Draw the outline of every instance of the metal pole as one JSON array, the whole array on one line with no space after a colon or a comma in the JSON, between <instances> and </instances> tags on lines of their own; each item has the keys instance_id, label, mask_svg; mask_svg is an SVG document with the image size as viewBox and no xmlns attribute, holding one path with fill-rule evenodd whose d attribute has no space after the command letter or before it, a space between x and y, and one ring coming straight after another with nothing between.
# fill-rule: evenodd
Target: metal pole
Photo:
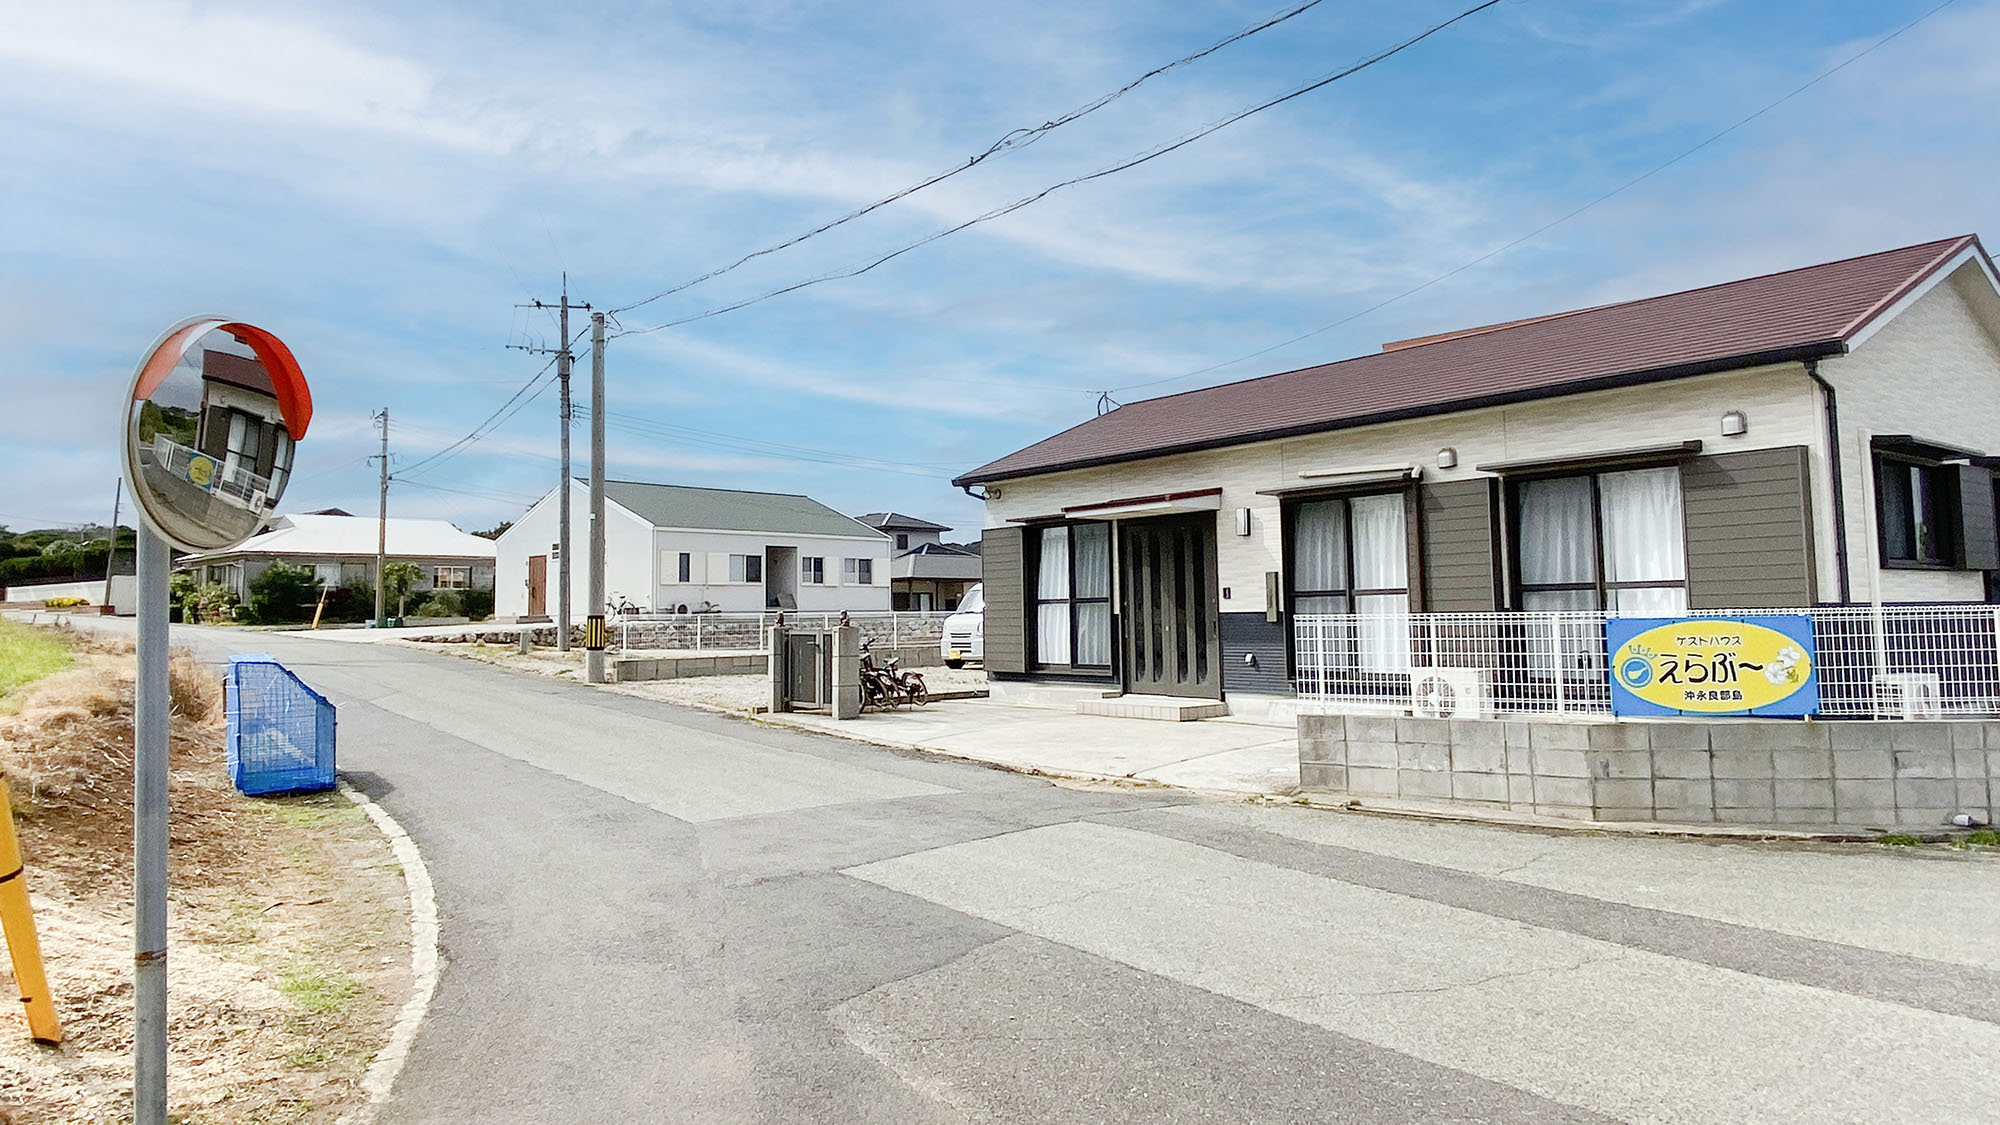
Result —
<instances>
[{"instance_id":1,"label":"metal pole","mask_svg":"<svg viewBox=\"0 0 2000 1125\"><path fill-rule=\"evenodd\" d=\"M605 683L604 661L605 567L605 508L604 485L605 441L605 380L604 369L605 317L603 312L592 311L592 386L589 560L586 644L586 683Z\"/></svg>"},{"instance_id":2,"label":"metal pole","mask_svg":"<svg viewBox=\"0 0 2000 1125\"><path fill-rule=\"evenodd\" d=\"M565 271L559 317L560 340L557 355L561 426L560 451L561 492L559 501L557 645L559 652L567 653L571 648L572 597L571 542L571 455L570 450L572 417L571 394L571 358L566 277Z\"/></svg>"},{"instance_id":3,"label":"metal pole","mask_svg":"<svg viewBox=\"0 0 2000 1125\"><path fill-rule=\"evenodd\" d=\"M134 746L135 964L134 1125L165 1125L167 1097L167 962L168 732L168 575L171 563L168 545L141 520L137 541L137 662L134 709Z\"/></svg>"},{"instance_id":4,"label":"metal pole","mask_svg":"<svg viewBox=\"0 0 2000 1125\"><path fill-rule=\"evenodd\" d=\"M389 434L389 410L384 406L378 417L381 433L378 540L378 549L376 559L375 604L375 620L378 627L386 625L386 529L389 476L388 440Z\"/></svg>"},{"instance_id":5,"label":"metal pole","mask_svg":"<svg viewBox=\"0 0 2000 1125\"><path fill-rule=\"evenodd\" d=\"M115 483L114 494L114 510L109 530L106 568L105 591L102 605L110 610L113 605L113 576L115 572L116 541L120 508L122 499L122 477Z\"/></svg>"}]
</instances>

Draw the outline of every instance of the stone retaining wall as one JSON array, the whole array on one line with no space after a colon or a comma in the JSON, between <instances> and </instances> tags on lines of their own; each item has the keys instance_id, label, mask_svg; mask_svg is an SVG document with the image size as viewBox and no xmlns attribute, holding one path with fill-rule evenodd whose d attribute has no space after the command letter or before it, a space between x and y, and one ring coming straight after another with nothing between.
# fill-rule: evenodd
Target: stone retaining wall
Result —
<instances>
[{"instance_id":1,"label":"stone retaining wall","mask_svg":"<svg viewBox=\"0 0 2000 1125\"><path fill-rule=\"evenodd\" d=\"M1958 813L1972 813L1991 824L2000 787L2000 721L1902 722L1735 721L1561 722L1323 715L1301 715L1298 730L1302 788L1336 794L1445 802L1577 819L1850 827L1943 826Z\"/></svg>"},{"instance_id":2,"label":"stone retaining wall","mask_svg":"<svg viewBox=\"0 0 2000 1125\"><path fill-rule=\"evenodd\" d=\"M611 657L611 679L615 682L631 682L725 675L763 674L768 671L768 654L760 652L720 652L712 654L686 654L675 656L652 657L641 655ZM911 669L941 665L941 656L935 646L918 644L895 649L883 647L874 650L885 662L890 655L900 655L902 668Z\"/></svg>"}]
</instances>

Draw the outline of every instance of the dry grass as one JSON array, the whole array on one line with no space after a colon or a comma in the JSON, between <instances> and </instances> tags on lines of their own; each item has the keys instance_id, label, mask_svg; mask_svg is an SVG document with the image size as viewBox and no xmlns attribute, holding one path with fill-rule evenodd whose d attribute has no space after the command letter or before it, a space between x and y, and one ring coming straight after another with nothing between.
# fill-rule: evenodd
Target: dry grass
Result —
<instances>
[{"instance_id":1,"label":"dry grass","mask_svg":"<svg viewBox=\"0 0 2000 1125\"><path fill-rule=\"evenodd\" d=\"M355 807L333 793L274 800L244 798L229 784L224 766L220 677L183 651L170 662L170 886L172 1097L175 1118L185 1122L332 1121L358 1100L358 1080L407 989L407 921L402 912L402 882L385 842ZM12 1017L0 1016L0 1124L119 1121L130 1085L131 1008L132 644L77 634L72 665L17 692L0 718L0 765L9 777L48 970L67 1041L57 1049L30 1045ZM344 1003L329 1008L328 989L298 982L335 981Z\"/></svg>"}]
</instances>

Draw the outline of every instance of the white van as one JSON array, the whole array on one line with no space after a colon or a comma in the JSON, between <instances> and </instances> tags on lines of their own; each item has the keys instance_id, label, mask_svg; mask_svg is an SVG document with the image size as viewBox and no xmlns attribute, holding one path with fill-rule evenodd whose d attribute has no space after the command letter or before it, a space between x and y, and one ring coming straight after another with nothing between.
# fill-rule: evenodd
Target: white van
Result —
<instances>
[{"instance_id":1,"label":"white van","mask_svg":"<svg viewBox=\"0 0 2000 1125\"><path fill-rule=\"evenodd\" d=\"M940 652L946 667L953 669L963 668L969 661L983 664L983 583L973 585L967 592L957 608L946 618L940 642Z\"/></svg>"}]
</instances>

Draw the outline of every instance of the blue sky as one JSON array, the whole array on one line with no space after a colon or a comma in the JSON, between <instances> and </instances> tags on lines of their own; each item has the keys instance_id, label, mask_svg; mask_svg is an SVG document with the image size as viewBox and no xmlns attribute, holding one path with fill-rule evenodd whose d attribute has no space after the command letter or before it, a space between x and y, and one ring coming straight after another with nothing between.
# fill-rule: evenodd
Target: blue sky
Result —
<instances>
[{"instance_id":1,"label":"blue sky","mask_svg":"<svg viewBox=\"0 0 2000 1125\"><path fill-rule=\"evenodd\" d=\"M268 327L290 341L313 383L318 412L285 507L374 510L371 411L390 408L398 463L413 466L484 420L545 363L506 344L554 340L553 322L514 303L555 296L566 269L573 299L622 306L963 161L1015 126L1034 126L1279 10L1279 3L835 3L759 0L730 4L106 4L78 0L16 9L0 28L0 318L9 459L0 524L103 521L118 470L113 425L132 367L155 334L182 316L216 311ZM1091 416L1099 389L1130 399L1342 358L1412 335L1697 285L1964 232L2000 232L2000 151L1990 114L2000 97L2000 1L1958 0L1875 53L1625 194L1416 296L1252 360L1175 380L1334 322L1506 244L1672 157L1936 6L1937 1L1509 0L1384 63L1152 162L923 248L871 273L609 346L611 476L807 493L850 513L891 507L976 532L980 513L946 478ZM628 328L660 323L859 262L1000 204L1144 150L1373 53L1469 5L1333 1L1151 83L1079 122L829 235L623 316ZM558 430L551 391L482 441L396 482L391 509L482 528L515 514L555 481Z\"/></svg>"}]
</instances>

